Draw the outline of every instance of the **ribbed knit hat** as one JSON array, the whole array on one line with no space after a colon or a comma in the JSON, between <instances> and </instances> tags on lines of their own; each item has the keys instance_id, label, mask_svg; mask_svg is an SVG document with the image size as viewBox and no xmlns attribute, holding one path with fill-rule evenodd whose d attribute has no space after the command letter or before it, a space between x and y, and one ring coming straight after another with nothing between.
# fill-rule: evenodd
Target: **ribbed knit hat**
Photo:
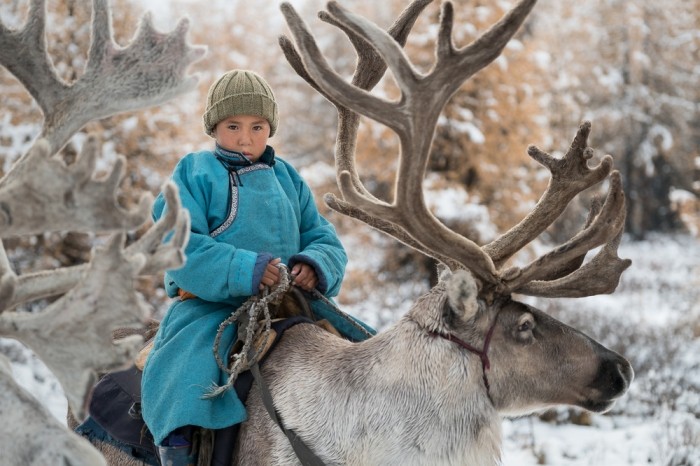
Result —
<instances>
[{"instance_id":1,"label":"ribbed knit hat","mask_svg":"<svg viewBox=\"0 0 700 466\"><path fill-rule=\"evenodd\" d=\"M264 79L256 73L246 70L233 70L226 73L210 87L207 98L207 105L203 117L205 132L212 137L212 132L217 123L231 116L240 115L255 115L266 119L270 125L270 136L274 136L278 123L278 114L277 105L272 90Z\"/></svg>"}]
</instances>

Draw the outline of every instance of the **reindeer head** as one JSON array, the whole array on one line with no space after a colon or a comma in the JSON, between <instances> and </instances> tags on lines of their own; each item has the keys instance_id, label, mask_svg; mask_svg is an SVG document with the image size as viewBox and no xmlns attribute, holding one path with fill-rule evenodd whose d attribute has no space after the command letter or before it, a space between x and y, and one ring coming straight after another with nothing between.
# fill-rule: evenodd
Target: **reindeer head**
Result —
<instances>
[{"instance_id":1,"label":"reindeer head","mask_svg":"<svg viewBox=\"0 0 700 466\"><path fill-rule=\"evenodd\" d=\"M419 300L407 316L426 332L442 340L448 351L473 353L481 360L483 375L483 388L497 410L504 414L515 415L533 411L548 405L564 404L573 405L595 412L605 412L626 391L633 377L633 370L625 358L601 345L586 335L568 326L537 309L506 296L500 296L488 304L479 294L477 282L467 270L459 270L454 273L444 274L439 285Z\"/></svg>"},{"instance_id":2,"label":"reindeer head","mask_svg":"<svg viewBox=\"0 0 700 466\"><path fill-rule=\"evenodd\" d=\"M616 256L625 221L625 200L619 172L612 170L612 158L606 155L596 167L587 166L594 152L587 144L591 123L582 124L565 156L559 160L531 145L527 154L552 172L549 185L530 215L495 240L483 246L447 228L430 212L424 201L422 187L436 124L444 105L465 80L492 62L519 28L537 0L522 0L501 19L468 46L458 49L452 43L453 9L451 2L443 2L437 41L435 66L426 74L418 72L401 48L414 21L430 0L414 0L387 32L331 1L320 18L344 30L357 50L358 62L352 84L345 81L329 66L308 29L289 4L282 7L296 44L282 37L281 45L293 69L338 108L339 120L336 159L337 177L342 199L326 194L325 201L334 210L360 220L437 260L454 272L415 304L408 317L445 345L477 354L483 364L484 386L495 407L502 412L522 412L550 404L567 403L602 412L627 389L633 373L628 361L579 332L533 308L510 298L513 293L544 297L580 297L613 292L629 262ZM354 152L359 113L390 127L399 137L401 150L392 201L379 200L365 188L356 171ZM594 202L582 231L563 244L523 267L507 267L509 260L553 223L576 195L608 178L609 188L604 203ZM389 66L402 95L393 102L368 93ZM603 246L592 260L583 263L588 250Z\"/></svg>"}]
</instances>

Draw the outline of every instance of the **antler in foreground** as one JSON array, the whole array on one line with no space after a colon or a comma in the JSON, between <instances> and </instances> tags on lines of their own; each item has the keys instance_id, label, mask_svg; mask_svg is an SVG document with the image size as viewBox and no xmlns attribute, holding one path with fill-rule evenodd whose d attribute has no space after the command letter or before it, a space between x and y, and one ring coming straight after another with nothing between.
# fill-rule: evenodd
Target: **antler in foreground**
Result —
<instances>
[{"instance_id":1,"label":"antler in foreground","mask_svg":"<svg viewBox=\"0 0 700 466\"><path fill-rule=\"evenodd\" d=\"M160 104L194 88L197 81L197 77L184 75L188 67L203 56L205 49L201 47L190 47L185 39L189 21L182 20L173 32L165 35L154 30L150 15L145 15L135 36L127 47L121 48L114 42L111 18L111 11L108 0L92 0L92 37L86 68L81 78L70 84L63 82L57 75L46 49L45 27L46 15L45 0L33 0L27 21L23 29L18 31L10 30L0 23L0 61L26 88L41 108L46 120L42 134L49 142L49 152L56 153L70 137L87 123L119 113Z\"/></svg>"},{"instance_id":2,"label":"antler in foreground","mask_svg":"<svg viewBox=\"0 0 700 466\"><path fill-rule=\"evenodd\" d=\"M174 186L169 185L166 192L176 215L164 216L141 240L129 249L124 249L125 234L121 233L114 234L103 248L97 248L90 264L62 271L61 281L57 283L49 273L27 277L19 282L32 292L20 288L18 300L69 292L38 314L7 312L0 314L0 335L18 340L34 350L61 383L73 413L79 420L85 417L84 403L99 373L119 368L133 359L143 343L141 336L127 337L114 345L112 332L118 328L141 327L152 313L134 289L133 279L154 269L179 268L184 262L184 251L189 231L188 212L181 210ZM168 243L161 242L173 228L176 232Z\"/></svg>"},{"instance_id":3,"label":"antler in foreground","mask_svg":"<svg viewBox=\"0 0 700 466\"><path fill-rule=\"evenodd\" d=\"M134 278L181 266L184 261L184 249L189 237L189 215L181 206L176 188L170 184L164 187L169 211L136 242L125 248L126 231L138 228L148 220L152 196L144 193L136 209L124 210L117 202L117 189L123 176L124 158L118 159L112 171L104 179L96 179L95 169L99 148L94 138L88 137L76 162L68 166L55 156L73 134L89 122L118 113L155 105L194 88L198 78L186 75L187 67L204 55L204 47L192 47L186 42L187 22L182 20L173 32L164 35L154 30L149 16L145 16L133 41L122 49L114 43L108 0L92 1L92 38L86 67L81 77L70 84L60 80L46 51L46 0L32 0L27 22L21 30L10 30L0 22L0 64L13 73L35 99L45 116L40 138L0 181L0 238L64 231L113 233L102 247L95 248L90 262L78 266L16 274L0 242L0 336L17 339L32 349L59 380L75 417L84 418L86 400L98 374L130 364L141 343L141 337L126 337L113 344L113 332L116 328L141 327L152 312L134 287ZM33 421L12 423L13 430L0 436L0 450L13 458L38 458L37 453L72 464L100 464L99 454L72 434L58 435L49 414L13 381L10 370L0 370L0 412ZM9 311L25 303L48 297L59 298L42 310L33 314ZM23 439L51 436L57 440L44 442L39 449Z\"/></svg>"},{"instance_id":4,"label":"antler in foreground","mask_svg":"<svg viewBox=\"0 0 700 466\"><path fill-rule=\"evenodd\" d=\"M85 440L68 431L39 401L28 395L14 380L9 362L4 356L0 355L0 408L3 414L0 426L0 439L2 439L2 452L4 464L19 464L35 466L54 464L68 464L76 466L101 466L107 464L102 455ZM20 431L28 434L20 437ZM23 409L16 409L19 405Z\"/></svg>"}]
</instances>

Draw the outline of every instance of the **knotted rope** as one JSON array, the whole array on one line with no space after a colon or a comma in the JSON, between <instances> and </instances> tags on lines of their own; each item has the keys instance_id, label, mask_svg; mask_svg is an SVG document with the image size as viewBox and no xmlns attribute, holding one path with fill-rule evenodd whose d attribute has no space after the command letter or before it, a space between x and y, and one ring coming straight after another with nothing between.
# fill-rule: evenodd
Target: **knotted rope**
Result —
<instances>
[{"instance_id":1,"label":"knotted rope","mask_svg":"<svg viewBox=\"0 0 700 466\"><path fill-rule=\"evenodd\" d=\"M270 336L271 320L269 305L281 302L282 297L290 289L290 277L286 266L280 264L280 281L270 289L266 287L260 294L250 298L219 325L213 347L213 351L218 367L229 375L226 385L220 386L214 384L203 397L207 399L217 397L232 388L239 374L258 361L261 348L265 348ZM220 355L220 342L225 329L234 323L238 323L238 341L244 341L241 351L233 355L230 367L223 361ZM264 317L264 344L260 345L253 353L251 348L255 335L260 327L261 313Z\"/></svg>"},{"instance_id":2,"label":"knotted rope","mask_svg":"<svg viewBox=\"0 0 700 466\"><path fill-rule=\"evenodd\" d=\"M217 397L232 388L239 374L255 364L258 360L262 348L266 347L270 337L271 319L269 304L280 304L284 294L291 288L291 280L288 268L280 263L280 282L271 288L265 287L261 294L251 297L219 325L213 347L213 351L218 367L229 375L226 385L220 386L214 384L203 397L207 399ZM238 323L238 341L244 342L241 351L233 355L230 367L223 361L220 355L220 342L225 329L234 323ZM310 293L315 298L323 302L336 314L368 338L374 335L348 315L342 311L330 300L314 288ZM264 317L263 322L264 328L263 341L254 352L250 351L254 338L260 327L261 313Z\"/></svg>"}]
</instances>

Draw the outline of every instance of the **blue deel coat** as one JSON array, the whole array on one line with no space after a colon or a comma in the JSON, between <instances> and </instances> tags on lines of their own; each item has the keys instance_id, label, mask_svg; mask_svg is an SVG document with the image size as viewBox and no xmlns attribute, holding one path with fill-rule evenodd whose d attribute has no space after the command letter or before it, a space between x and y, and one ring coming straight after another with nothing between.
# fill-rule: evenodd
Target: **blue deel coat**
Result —
<instances>
[{"instance_id":1,"label":"blue deel coat","mask_svg":"<svg viewBox=\"0 0 700 466\"><path fill-rule=\"evenodd\" d=\"M197 298L185 300L176 299L163 318L143 373L142 386L142 415L157 445L175 428L191 425L212 429L219 429L247 420L246 410L232 389L213 399L203 398L213 386L226 384L228 375L218 368L212 350L219 325L246 300L258 291L253 285L254 270L259 253L269 253L291 267L298 261L313 265L319 280L318 290L329 298L338 294L348 259L332 225L319 214L310 189L293 167L276 156L269 145L258 162L252 163L236 153L217 147L215 151L203 151L185 155L175 169L171 180L178 186L181 202L191 215L191 234L186 250L186 263L181 269L166 271L165 284L169 296L176 297L179 289L193 293ZM310 304L317 317L328 319L347 338L358 341L367 337L321 301L314 301ZM232 325L225 330L220 344L221 358L226 361L226 355L234 341L236 326ZM166 203L161 192L154 204L154 219L161 218Z\"/></svg>"}]
</instances>

